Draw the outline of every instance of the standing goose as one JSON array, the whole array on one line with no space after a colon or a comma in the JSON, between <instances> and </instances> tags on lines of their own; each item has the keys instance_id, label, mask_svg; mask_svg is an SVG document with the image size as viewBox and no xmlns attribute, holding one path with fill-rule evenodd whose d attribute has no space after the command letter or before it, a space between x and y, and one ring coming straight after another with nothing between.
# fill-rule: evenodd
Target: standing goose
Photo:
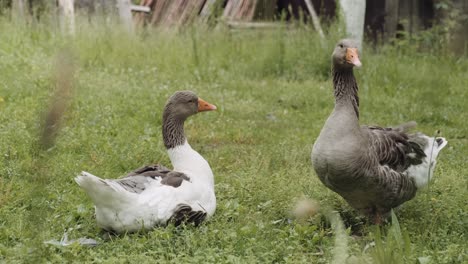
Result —
<instances>
[{"instance_id":1,"label":"standing goose","mask_svg":"<svg viewBox=\"0 0 468 264\"><path fill-rule=\"evenodd\" d=\"M151 229L159 225L165 225L171 220L176 226L184 222L198 224L215 213L216 201L214 189L214 179L212 171L207 161L189 145L184 133L184 121L190 116L203 111L215 110L216 106L212 105L197 97L192 91L179 91L170 97L164 109L162 131L164 143L174 169L172 171L160 165L152 165L143 167L134 171L121 179L102 179L84 171L74 179L89 195L95 205L96 219L99 226L105 230L120 233Z\"/></svg>"},{"instance_id":2,"label":"standing goose","mask_svg":"<svg viewBox=\"0 0 468 264\"><path fill-rule=\"evenodd\" d=\"M374 126L359 126L359 108L358 87L352 68L361 66L356 46L352 40L341 40L336 46L332 56L332 68L335 102L335 108L325 123L314 145L312 152L312 162L316 173L323 184L341 196L353 207L370 218L375 224L381 224L384 218L392 209L413 198L417 190L427 185L433 173L439 151L448 143L443 137L432 138L420 133L408 134L407 130L417 124L412 122L392 128L385 128Z\"/></svg>"}]
</instances>

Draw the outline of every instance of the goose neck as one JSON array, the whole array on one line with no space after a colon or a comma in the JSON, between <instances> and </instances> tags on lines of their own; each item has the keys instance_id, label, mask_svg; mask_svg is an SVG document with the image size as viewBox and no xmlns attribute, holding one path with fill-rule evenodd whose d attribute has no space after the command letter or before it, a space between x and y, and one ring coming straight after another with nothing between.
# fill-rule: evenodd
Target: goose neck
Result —
<instances>
[{"instance_id":1,"label":"goose neck","mask_svg":"<svg viewBox=\"0 0 468 264\"><path fill-rule=\"evenodd\" d=\"M335 100L335 107L344 106L351 106L355 113L357 118L359 118L359 107L358 86L352 68L338 69L332 69L333 75L334 92Z\"/></svg>"},{"instance_id":2,"label":"goose neck","mask_svg":"<svg viewBox=\"0 0 468 264\"><path fill-rule=\"evenodd\" d=\"M186 141L184 130L184 122L185 120L181 118L176 116L166 109L163 114L163 120L162 131L164 144L167 149L171 149L183 145Z\"/></svg>"}]
</instances>

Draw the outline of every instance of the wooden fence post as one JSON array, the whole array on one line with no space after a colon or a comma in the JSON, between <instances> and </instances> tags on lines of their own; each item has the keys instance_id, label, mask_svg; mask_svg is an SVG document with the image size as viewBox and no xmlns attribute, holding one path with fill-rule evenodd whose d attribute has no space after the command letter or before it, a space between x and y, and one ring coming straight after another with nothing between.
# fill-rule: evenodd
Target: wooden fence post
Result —
<instances>
[{"instance_id":1,"label":"wooden fence post","mask_svg":"<svg viewBox=\"0 0 468 264\"><path fill-rule=\"evenodd\" d=\"M343 12L345 22L346 26L346 31L347 35L357 41L359 51L362 51L362 43L364 31L364 22L366 6L366 0L340 0L340 6Z\"/></svg>"},{"instance_id":2,"label":"wooden fence post","mask_svg":"<svg viewBox=\"0 0 468 264\"><path fill-rule=\"evenodd\" d=\"M63 32L72 35L76 34L75 33L75 27L74 6L74 0L60 0L58 1L59 7L59 16L60 26Z\"/></svg>"},{"instance_id":3,"label":"wooden fence post","mask_svg":"<svg viewBox=\"0 0 468 264\"><path fill-rule=\"evenodd\" d=\"M119 15L122 23L124 27L129 33L133 33L134 29L132 17L130 0L118 0L118 5Z\"/></svg>"}]
</instances>

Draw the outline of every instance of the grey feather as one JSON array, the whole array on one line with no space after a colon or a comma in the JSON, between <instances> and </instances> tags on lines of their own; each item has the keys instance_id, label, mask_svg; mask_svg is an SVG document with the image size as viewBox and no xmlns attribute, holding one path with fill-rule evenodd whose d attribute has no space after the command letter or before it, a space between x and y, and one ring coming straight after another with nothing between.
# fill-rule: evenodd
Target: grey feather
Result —
<instances>
[{"instance_id":1,"label":"grey feather","mask_svg":"<svg viewBox=\"0 0 468 264\"><path fill-rule=\"evenodd\" d=\"M144 191L150 182L154 181L154 178L151 177L141 176L136 175L136 176L129 177L121 179L115 180L113 181L119 184L125 189L130 192L136 193L140 193Z\"/></svg>"},{"instance_id":2,"label":"grey feather","mask_svg":"<svg viewBox=\"0 0 468 264\"><path fill-rule=\"evenodd\" d=\"M129 173L123 178L115 180L114 181L119 184L129 192L140 193L145 190L149 183L156 180L160 180L160 183L166 185L176 188L180 186L184 180L186 181L190 181L190 178L183 173L175 171L170 170L162 165L156 164L144 166Z\"/></svg>"},{"instance_id":3,"label":"grey feather","mask_svg":"<svg viewBox=\"0 0 468 264\"><path fill-rule=\"evenodd\" d=\"M394 128L385 128L374 126L363 126L363 133L367 133L369 140L370 147L369 151L373 152L374 155L378 157L379 164L388 166L392 169L401 172L407 169L410 165L414 165L422 163L422 159L426 156L423 150L424 146L411 140L409 135L405 133L405 127L401 126ZM414 140L417 137L411 136Z\"/></svg>"}]
</instances>

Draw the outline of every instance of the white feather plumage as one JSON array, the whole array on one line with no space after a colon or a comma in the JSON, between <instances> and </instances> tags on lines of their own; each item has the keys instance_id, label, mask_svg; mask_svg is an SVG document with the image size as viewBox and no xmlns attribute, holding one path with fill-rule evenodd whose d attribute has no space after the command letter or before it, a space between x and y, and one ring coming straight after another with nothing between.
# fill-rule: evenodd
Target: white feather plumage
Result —
<instances>
[{"instance_id":1,"label":"white feather plumage","mask_svg":"<svg viewBox=\"0 0 468 264\"><path fill-rule=\"evenodd\" d=\"M165 225L174 213L178 205L183 204L190 205L192 209L206 212L208 217L213 216L216 206L216 200L214 190L214 180L212 171L208 163L201 155L191 148L186 141L183 145L167 150L175 171L181 172L189 177L191 181L183 181L179 187L175 188L161 183L159 178L153 179L148 176L148 182L144 191L140 193L135 193L128 191L119 184L110 179L102 179L87 172L83 172L74 179L89 195L95 205L97 223L101 228L119 233L126 232L132 232L144 229L151 229L159 225Z\"/></svg>"}]
</instances>

